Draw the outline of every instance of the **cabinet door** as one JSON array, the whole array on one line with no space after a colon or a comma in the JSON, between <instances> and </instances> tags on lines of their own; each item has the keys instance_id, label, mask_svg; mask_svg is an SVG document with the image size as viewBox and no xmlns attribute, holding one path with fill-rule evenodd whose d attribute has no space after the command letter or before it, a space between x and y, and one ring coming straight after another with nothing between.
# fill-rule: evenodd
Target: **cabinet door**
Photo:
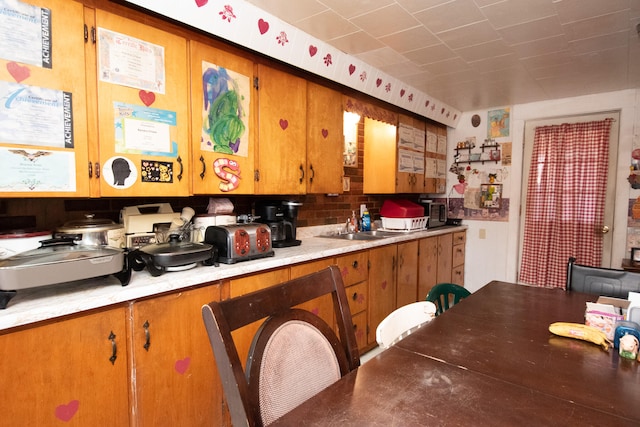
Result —
<instances>
[{"instance_id":1,"label":"cabinet door","mask_svg":"<svg viewBox=\"0 0 640 427\"><path fill-rule=\"evenodd\" d=\"M325 295L303 304L299 307L317 315L325 321L328 325L333 327L335 324L335 318L332 298L330 294ZM290 278L292 279L316 272L317 272L334 264L333 258L327 258L327 259L295 265L290 268Z\"/></svg>"},{"instance_id":2,"label":"cabinet door","mask_svg":"<svg viewBox=\"0 0 640 427\"><path fill-rule=\"evenodd\" d=\"M0 18L1 33L17 31L15 38L2 37L5 51L13 51L0 59L0 96L3 100L0 115L0 161L3 172L0 178L0 194L4 197L85 197L89 195L87 109L85 70L83 4L64 0L24 0L20 2L3 2L3 7L7 8ZM15 15L11 13L12 5L21 8ZM48 27L49 33L41 32Z\"/></svg>"},{"instance_id":3,"label":"cabinet door","mask_svg":"<svg viewBox=\"0 0 640 427\"><path fill-rule=\"evenodd\" d=\"M195 41L189 41L191 86L193 190L194 194L253 194L254 190L253 174L255 167L254 161L257 129L257 92L253 84L254 70L254 63L247 59Z\"/></svg>"},{"instance_id":4,"label":"cabinet door","mask_svg":"<svg viewBox=\"0 0 640 427\"><path fill-rule=\"evenodd\" d=\"M266 66L258 65L258 72L259 77L258 88L259 106L258 163L256 190L260 194L304 194L306 190L306 80Z\"/></svg>"},{"instance_id":5,"label":"cabinet door","mask_svg":"<svg viewBox=\"0 0 640 427\"><path fill-rule=\"evenodd\" d=\"M417 301L418 285L418 241L414 240L406 243L398 244L398 248L397 289L397 296L396 307L400 307Z\"/></svg>"},{"instance_id":6,"label":"cabinet door","mask_svg":"<svg viewBox=\"0 0 640 427\"><path fill-rule=\"evenodd\" d=\"M420 239L419 244L418 282L418 300L424 300L431 288L437 284L438 258L438 237L435 236L422 239Z\"/></svg>"},{"instance_id":7,"label":"cabinet door","mask_svg":"<svg viewBox=\"0 0 640 427\"><path fill-rule=\"evenodd\" d=\"M131 316L133 367L136 426L156 426L169 425L180 419L181 425L200 426L222 425L222 388L212 351L202 319L201 306L215 300L220 300L220 285L211 285L200 288L188 290L133 303L131 307Z\"/></svg>"},{"instance_id":8,"label":"cabinet door","mask_svg":"<svg viewBox=\"0 0 640 427\"><path fill-rule=\"evenodd\" d=\"M350 253L336 258L336 263L340 270L345 287L367 280L369 271L368 270L368 251L363 251L361 252Z\"/></svg>"},{"instance_id":9,"label":"cabinet door","mask_svg":"<svg viewBox=\"0 0 640 427\"><path fill-rule=\"evenodd\" d=\"M363 189L364 193L370 193L383 194L396 193L397 173L397 162L396 129L393 125L365 117L364 122L364 154L363 177Z\"/></svg>"},{"instance_id":10,"label":"cabinet door","mask_svg":"<svg viewBox=\"0 0 640 427\"><path fill-rule=\"evenodd\" d=\"M438 236L438 258L437 279L437 283L450 283L452 280L452 261L453 239L452 233L451 233Z\"/></svg>"},{"instance_id":11,"label":"cabinet door","mask_svg":"<svg viewBox=\"0 0 640 427\"><path fill-rule=\"evenodd\" d=\"M96 14L97 38L97 77L98 133L101 176L99 193L103 196L186 196L190 194L190 166L187 44L185 38L97 9Z\"/></svg>"},{"instance_id":12,"label":"cabinet door","mask_svg":"<svg viewBox=\"0 0 640 427\"><path fill-rule=\"evenodd\" d=\"M3 402L0 426L48 426L61 425L67 421L69 425L86 426L129 426L129 394L125 308L120 307L0 335L0 373L3 385L0 389L0 398Z\"/></svg>"},{"instance_id":13,"label":"cabinet door","mask_svg":"<svg viewBox=\"0 0 640 427\"><path fill-rule=\"evenodd\" d=\"M382 320L396 308L396 266L397 262L396 253L396 245L388 245L369 250L369 263L370 267L369 276L369 297L368 320L368 344L376 343L376 328Z\"/></svg>"},{"instance_id":14,"label":"cabinet door","mask_svg":"<svg viewBox=\"0 0 640 427\"><path fill-rule=\"evenodd\" d=\"M343 159L343 121L342 94L336 91L314 83L307 82L307 185L306 192L319 194L336 193L342 193Z\"/></svg>"}]
</instances>

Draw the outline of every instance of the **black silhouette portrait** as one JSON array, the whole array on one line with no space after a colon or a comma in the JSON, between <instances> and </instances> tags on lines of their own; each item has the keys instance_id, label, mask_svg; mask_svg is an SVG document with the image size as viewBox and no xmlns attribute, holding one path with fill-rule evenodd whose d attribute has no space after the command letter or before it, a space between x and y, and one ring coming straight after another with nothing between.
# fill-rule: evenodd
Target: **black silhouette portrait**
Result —
<instances>
[{"instance_id":1,"label":"black silhouette portrait","mask_svg":"<svg viewBox=\"0 0 640 427\"><path fill-rule=\"evenodd\" d=\"M112 168L114 179L114 186L122 186L125 184L125 180L131 175L131 170L129 164L127 160L123 158L115 158L112 163Z\"/></svg>"}]
</instances>

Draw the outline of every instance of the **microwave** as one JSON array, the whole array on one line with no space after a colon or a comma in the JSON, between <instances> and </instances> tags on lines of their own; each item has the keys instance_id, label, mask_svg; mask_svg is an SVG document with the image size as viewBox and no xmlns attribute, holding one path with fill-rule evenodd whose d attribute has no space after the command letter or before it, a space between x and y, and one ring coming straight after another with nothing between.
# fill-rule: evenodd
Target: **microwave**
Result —
<instances>
[{"instance_id":1,"label":"microwave","mask_svg":"<svg viewBox=\"0 0 640 427\"><path fill-rule=\"evenodd\" d=\"M428 228L433 228L443 226L447 224L447 205L444 203L434 203L432 202L427 204L427 213L429 217L428 224Z\"/></svg>"}]
</instances>

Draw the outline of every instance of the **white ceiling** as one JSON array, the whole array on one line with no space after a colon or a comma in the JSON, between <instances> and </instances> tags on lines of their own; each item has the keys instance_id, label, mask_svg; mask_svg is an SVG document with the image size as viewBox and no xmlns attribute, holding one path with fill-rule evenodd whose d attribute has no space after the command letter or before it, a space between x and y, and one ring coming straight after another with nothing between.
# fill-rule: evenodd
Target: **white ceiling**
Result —
<instances>
[{"instance_id":1,"label":"white ceiling","mask_svg":"<svg viewBox=\"0 0 640 427\"><path fill-rule=\"evenodd\" d=\"M294 0L246 0L261 9L350 55L462 111L466 111L632 88L640 88L640 39L636 26L640 24L640 0Z\"/></svg>"}]
</instances>

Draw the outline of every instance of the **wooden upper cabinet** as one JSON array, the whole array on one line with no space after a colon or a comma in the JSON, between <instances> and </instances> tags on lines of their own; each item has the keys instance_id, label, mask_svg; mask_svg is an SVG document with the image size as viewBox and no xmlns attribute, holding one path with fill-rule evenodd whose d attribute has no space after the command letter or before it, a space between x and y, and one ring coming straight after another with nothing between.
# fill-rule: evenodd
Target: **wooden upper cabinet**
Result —
<instances>
[{"instance_id":1,"label":"wooden upper cabinet","mask_svg":"<svg viewBox=\"0 0 640 427\"><path fill-rule=\"evenodd\" d=\"M195 41L190 41L191 110L192 114L192 177L194 194L254 194L255 153L257 129L257 92L254 86L254 63L250 60Z\"/></svg>"},{"instance_id":2,"label":"wooden upper cabinet","mask_svg":"<svg viewBox=\"0 0 640 427\"><path fill-rule=\"evenodd\" d=\"M10 13L5 13L0 19L4 55L0 59L0 95L2 102L0 125L0 197L65 197L89 195L86 90L84 68L83 7L81 3L62 0L24 0L6 5L10 10L13 5L34 19L14 19ZM42 31L43 26L51 31Z\"/></svg>"},{"instance_id":3,"label":"wooden upper cabinet","mask_svg":"<svg viewBox=\"0 0 640 427\"><path fill-rule=\"evenodd\" d=\"M397 179L396 192L403 193L421 193L424 189L424 170L425 164L424 141L424 124L420 127L420 122L409 116L399 115L398 121L397 138Z\"/></svg>"},{"instance_id":4,"label":"wooden upper cabinet","mask_svg":"<svg viewBox=\"0 0 640 427\"><path fill-rule=\"evenodd\" d=\"M282 71L260 64L258 68L259 125L256 179L256 194L305 194L307 177L306 154L307 81Z\"/></svg>"},{"instance_id":5,"label":"wooden upper cabinet","mask_svg":"<svg viewBox=\"0 0 640 427\"><path fill-rule=\"evenodd\" d=\"M342 94L329 88L313 83L307 82L307 153L306 192L319 194L342 193L343 161L342 155L343 151L343 121Z\"/></svg>"},{"instance_id":6,"label":"wooden upper cabinet","mask_svg":"<svg viewBox=\"0 0 640 427\"><path fill-rule=\"evenodd\" d=\"M92 101L97 103L100 180L100 196L186 196L190 194L190 157L187 41L182 37L100 10L95 10L96 44L95 54L96 75L87 77L96 79L97 93Z\"/></svg>"},{"instance_id":7,"label":"wooden upper cabinet","mask_svg":"<svg viewBox=\"0 0 640 427\"><path fill-rule=\"evenodd\" d=\"M364 154L363 177L363 189L364 193L386 194L397 192L397 161L396 126L391 124L365 117L364 120Z\"/></svg>"}]
</instances>

